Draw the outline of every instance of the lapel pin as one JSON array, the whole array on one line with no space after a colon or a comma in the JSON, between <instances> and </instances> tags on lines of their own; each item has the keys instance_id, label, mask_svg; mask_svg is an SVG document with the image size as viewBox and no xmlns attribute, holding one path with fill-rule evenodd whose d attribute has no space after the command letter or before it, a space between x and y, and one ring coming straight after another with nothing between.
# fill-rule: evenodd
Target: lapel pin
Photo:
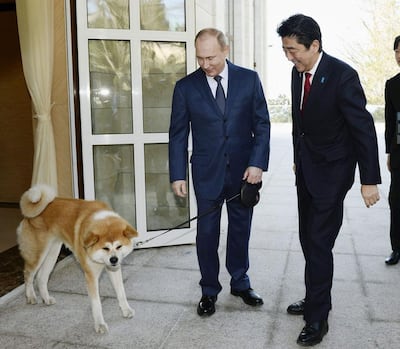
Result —
<instances>
[{"instance_id":1,"label":"lapel pin","mask_svg":"<svg viewBox=\"0 0 400 349\"><path fill-rule=\"evenodd\" d=\"M325 77L321 77L321 83L323 84L325 81Z\"/></svg>"}]
</instances>

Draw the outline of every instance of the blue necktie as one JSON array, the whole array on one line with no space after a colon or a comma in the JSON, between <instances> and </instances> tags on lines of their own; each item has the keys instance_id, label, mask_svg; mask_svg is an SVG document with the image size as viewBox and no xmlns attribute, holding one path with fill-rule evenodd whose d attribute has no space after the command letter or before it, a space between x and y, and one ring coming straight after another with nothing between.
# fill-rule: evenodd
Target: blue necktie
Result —
<instances>
[{"instance_id":1,"label":"blue necktie","mask_svg":"<svg viewBox=\"0 0 400 349\"><path fill-rule=\"evenodd\" d=\"M218 75L219 76L215 76L214 78L217 82L216 96L215 97L217 104L223 114L224 114L225 108L225 96L223 88L221 82L222 77Z\"/></svg>"}]
</instances>

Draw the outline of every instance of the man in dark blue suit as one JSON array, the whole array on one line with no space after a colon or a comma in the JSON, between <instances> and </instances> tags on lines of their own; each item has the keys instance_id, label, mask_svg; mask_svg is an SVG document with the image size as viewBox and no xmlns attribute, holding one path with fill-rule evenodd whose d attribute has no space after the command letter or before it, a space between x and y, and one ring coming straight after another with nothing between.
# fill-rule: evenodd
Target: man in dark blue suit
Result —
<instances>
[{"instance_id":1,"label":"man in dark blue suit","mask_svg":"<svg viewBox=\"0 0 400 349\"><path fill-rule=\"evenodd\" d=\"M243 180L253 184L261 183L263 171L267 171L269 155L270 121L266 102L261 83L256 72L234 65L226 59L229 49L224 34L217 29L209 28L200 31L195 38L196 57L200 68L177 82L174 90L169 135L169 156L170 178L175 195L182 197L187 196L188 140L190 130L192 138L192 154L190 158L193 182L199 216L214 207L218 208L199 218L197 226L196 247L201 276L200 284L202 291L202 296L197 308L199 316L214 314L218 294L222 288L218 278L220 266L218 252L220 232L221 207L224 201L238 194ZM241 297L245 303L254 306L263 305L263 299L252 289L247 273L249 266L248 249L253 209L244 206L238 198L226 202L228 217L228 224L226 258L226 267L231 276L230 286L232 295Z\"/></svg>"},{"instance_id":2,"label":"man in dark blue suit","mask_svg":"<svg viewBox=\"0 0 400 349\"><path fill-rule=\"evenodd\" d=\"M277 31L282 40L282 44L285 55L294 65L292 72L292 104L294 163L298 201L299 227L299 237L305 260L305 298L289 306L287 310L290 314L303 315L306 323L297 340L299 345L310 346L319 343L328 330L328 315L331 308L331 291L333 275L333 257L332 250L343 220L343 204L346 194L353 184L357 163L360 173L361 193L367 208L376 203L379 199L377 184L381 183L376 133L372 116L366 109L366 99L356 71L345 63L323 52L319 25L310 17L297 14L282 22Z\"/></svg>"},{"instance_id":3,"label":"man in dark blue suit","mask_svg":"<svg viewBox=\"0 0 400 349\"><path fill-rule=\"evenodd\" d=\"M391 180L389 194L390 216L390 237L392 252L385 262L388 265L394 265L398 263L400 259L400 72L385 83L385 143L386 153L388 154L387 165L391 175ZM394 41L394 49L396 62L400 67L400 36L397 36Z\"/></svg>"}]
</instances>

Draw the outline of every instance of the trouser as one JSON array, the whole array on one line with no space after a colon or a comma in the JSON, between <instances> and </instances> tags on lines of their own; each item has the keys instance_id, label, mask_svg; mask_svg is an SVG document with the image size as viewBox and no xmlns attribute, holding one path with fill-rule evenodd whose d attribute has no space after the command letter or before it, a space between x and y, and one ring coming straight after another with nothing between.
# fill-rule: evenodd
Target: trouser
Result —
<instances>
[{"instance_id":1,"label":"trouser","mask_svg":"<svg viewBox=\"0 0 400 349\"><path fill-rule=\"evenodd\" d=\"M226 267L231 277L230 285L233 290L240 291L250 288L250 281L247 273L249 266L249 255L248 251L253 209L244 207L238 198L226 203L228 218L227 243L226 252ZM201 277L200 283L203 295L214 296L218 294L222 288L218 278L220 269L220 264L218 251L220 236L221 207L199 218L197 225L196 247ZM224 199L230 199L225 195L230 191L225 189L220 198L216 200L197 199L198 211L198 215L200 215L208 210L221 204Z\"/></svg>"},{"instance_id":2,"label":"trouser","mask_svg":"<svg viewBox=\"0 0 400 349\"><path fill-rule=\"evenodd\" d=\"M390 218L390 236L391 246L393 251L400 251L400 168L391 168L391 180L389 194Z\"/></svg>"},{"instance_id":3,"label":"trouser","mask_svg":"<svg viewBox=\"0 0 400 349\"><path fill-rule=\"evenodd\" d=\"M313 197L308 190L300 170L297 177L298 210L299 216L299 237L302 249L305 259L305 284L306 288L304 320L309 323L326 320L331 309L331 292L334 266L332 250L343 220L343 204L345 193L342 196L334 198L324 197Z\"/></svg>"}]
</instances>

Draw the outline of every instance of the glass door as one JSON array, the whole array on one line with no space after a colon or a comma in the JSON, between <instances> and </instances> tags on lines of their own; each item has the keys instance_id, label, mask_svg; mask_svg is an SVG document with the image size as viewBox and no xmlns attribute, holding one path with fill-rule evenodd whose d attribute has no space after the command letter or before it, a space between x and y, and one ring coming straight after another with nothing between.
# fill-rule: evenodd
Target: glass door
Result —
<instances>
[{"instance_id":1,"label":"glass door","mask_svg":"<svg viewBox=\"0 0 400 349\"><path fill-rule=\"evenodd\" d=\"M79 88L81 108L82 144L85 198L105 201L139 231L141 241L148 241L143 247L188 243L194 242L194 227L189 224L185 224L165 234L163 232L188 220L194 213L193 195L183 200L174 196L170 188L168 168L168 132L173 89L176 81L195 69L194 44L194 0L87 0L77 2Z\"/></svg>"}]
</instances>

